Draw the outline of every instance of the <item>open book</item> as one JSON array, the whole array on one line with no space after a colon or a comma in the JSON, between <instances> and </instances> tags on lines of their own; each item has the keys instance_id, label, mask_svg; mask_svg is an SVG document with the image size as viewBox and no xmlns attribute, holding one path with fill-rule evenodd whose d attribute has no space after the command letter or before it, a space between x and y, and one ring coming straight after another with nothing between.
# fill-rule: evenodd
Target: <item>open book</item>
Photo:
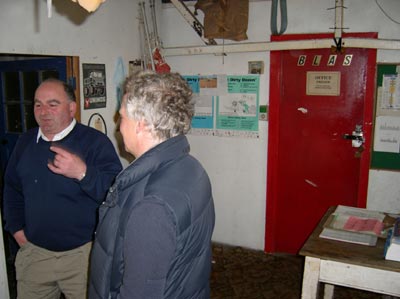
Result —
<instances>
[{"instance_id":1,"label":"open book","mask_svg":"<svg viewBox=\"0 0 400 299\"><path fill-rule=\"evenodd\" d=\"M372 246L375 246L377 241L378 237L383 237L383 230L384 226L383 221L385 217L385 214L377 211L372 211L364 209L339 205L326 221L323 229L320 235L321 238L331 239L341 241Z\"/></svg>"}]
</instances>

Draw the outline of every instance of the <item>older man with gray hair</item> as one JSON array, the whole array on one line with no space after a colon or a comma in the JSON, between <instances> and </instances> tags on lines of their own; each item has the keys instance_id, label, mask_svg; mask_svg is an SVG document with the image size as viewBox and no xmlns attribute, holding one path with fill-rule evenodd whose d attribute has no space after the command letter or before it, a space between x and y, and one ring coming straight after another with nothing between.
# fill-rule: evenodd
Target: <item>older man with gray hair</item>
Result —
<instances>
[{"instance_id":1,"label":"older man with gray hair","mask_svg":"<svg viewBox=\"0 0 400 299\"><path fill-rule=\"evenodd\" d=\"M192 93L185 80L178 73L158 74L147 70L134 74L125 81L125 92L120 110L121 121L120 128L126 150L137 158L117 176L115 183L110 189L106 200L100 209L100 218L92 254L89 290L89 298L149 299L168 298L210 298L209 278L211 270L211 260L212 250L211 241L215 220L214 207L210 181L206 172L199 162L189 154L190 147L185 134L190 130L194 109Z\"/></svg>"}]
</instances>

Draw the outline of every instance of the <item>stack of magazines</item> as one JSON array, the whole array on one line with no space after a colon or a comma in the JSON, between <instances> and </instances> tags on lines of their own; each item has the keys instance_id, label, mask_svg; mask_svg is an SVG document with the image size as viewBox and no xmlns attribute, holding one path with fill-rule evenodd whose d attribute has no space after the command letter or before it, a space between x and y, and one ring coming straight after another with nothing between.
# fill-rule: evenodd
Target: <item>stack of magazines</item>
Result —
<instances>
[{"instance_id":1,"label":"stack of magazines","mask_svg":"<svg viewBox=\"0 0 400 299\"><path fill-rule=\"evenodd\" d=\"M377 242L378 237L384 237L384 226L383 221L385 217L385 214L381 212L368 210L360 208L339 205L326 221L323 229L320 235L320 238L330 239L340 241L371 246L375 246Z\"/></svg>"}]
</instances>

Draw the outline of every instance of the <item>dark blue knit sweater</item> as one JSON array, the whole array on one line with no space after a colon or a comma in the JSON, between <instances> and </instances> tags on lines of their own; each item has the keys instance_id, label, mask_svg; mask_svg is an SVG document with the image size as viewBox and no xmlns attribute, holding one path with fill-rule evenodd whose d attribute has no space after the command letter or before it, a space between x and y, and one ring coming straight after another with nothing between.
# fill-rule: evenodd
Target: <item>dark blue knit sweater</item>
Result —
<instances>
[{"instance_id":1,"label":"dark blue knit sweater","mask_svg":"<svg viewBox=\"0 0 400 299\"><path fill-rule=\"evenodd\" d=\"M105 135L94 129L77 123L73 130L62 140L55 142L47 142L40 138L36 143L38 128L34 129L21 136L9 160L4 179L4 216L6 223L6 229L13 234L17 231L23 229L28 240L35 245L54 251L63 251L76 248L92 240L97 218L97 208L104 199L107 191L115 177L122 169L120 161L111 142ZM49 149L52 144L56 144L81 157L87 163L87 172L83 180L79 181L56 174L50 171L47 166L48 161L54 159L54 153Z\"/></svg>"}]
</instances>

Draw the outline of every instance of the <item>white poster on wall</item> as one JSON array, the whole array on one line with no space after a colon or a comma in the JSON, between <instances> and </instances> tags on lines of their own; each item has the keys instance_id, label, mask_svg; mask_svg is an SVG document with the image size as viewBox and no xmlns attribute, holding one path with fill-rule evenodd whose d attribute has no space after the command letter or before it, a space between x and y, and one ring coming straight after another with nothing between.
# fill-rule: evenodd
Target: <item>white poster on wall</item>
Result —
<instances>
[{"instance_id":1,"label":"white poster on wall","mask_svg":"<svg viewBox=\"0 0 400 299\"><path fill-rule=\"evenodd\" d=\"M400 118L391 116L380 116L376 118L375 128L374 143L374 151L384 152L399 153L400 151Z\"/></svg>"}]
</instances>

